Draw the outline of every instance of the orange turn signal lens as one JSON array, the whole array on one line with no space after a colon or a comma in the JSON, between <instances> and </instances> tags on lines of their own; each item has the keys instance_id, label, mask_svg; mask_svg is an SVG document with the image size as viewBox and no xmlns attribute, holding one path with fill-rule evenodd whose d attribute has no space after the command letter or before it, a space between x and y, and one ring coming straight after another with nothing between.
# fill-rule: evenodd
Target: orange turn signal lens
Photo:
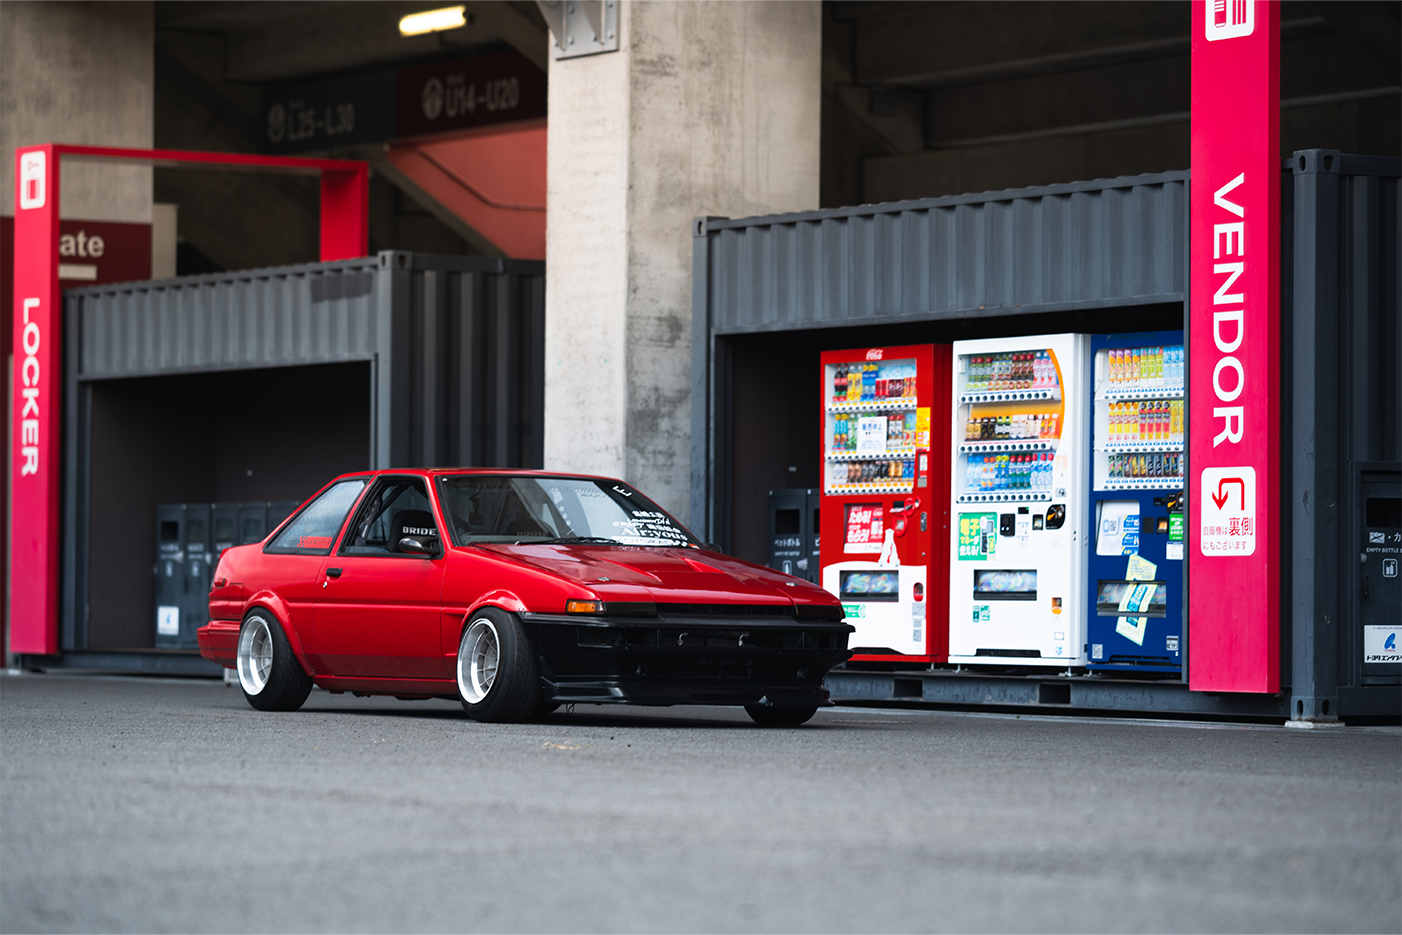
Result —
<instances>
[{"instance_id":1,"label":"orange turn signal lens","mask_svg":"<svg viewBox=\"0 0 1402 935\"><path fill-rule=\"evenodd\" d=\"M592 614L602 613L605 608L604 602L596 600L568 600L566 607L567 613Z\"/></svg>"}]
</instances>

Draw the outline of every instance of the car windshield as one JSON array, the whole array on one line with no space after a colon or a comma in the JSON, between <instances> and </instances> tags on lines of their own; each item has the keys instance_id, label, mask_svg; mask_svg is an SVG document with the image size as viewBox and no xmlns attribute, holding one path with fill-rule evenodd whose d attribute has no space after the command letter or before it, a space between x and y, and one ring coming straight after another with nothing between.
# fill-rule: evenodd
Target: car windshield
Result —
<instances>
[{"instance_id":1,"label":"car windshield","mask_svg":"<svg viewBox=\"0 0 1402 935\"><path fill-rule=\"evenodd\" d=\"M490 543L544 544L548 543L691 547L700 546L691 534L642 494L622 483L572 478L532 477L494 475L450 475L439 477L442 504L454 541L459 545Z\"/></svg>"}]
</instances>

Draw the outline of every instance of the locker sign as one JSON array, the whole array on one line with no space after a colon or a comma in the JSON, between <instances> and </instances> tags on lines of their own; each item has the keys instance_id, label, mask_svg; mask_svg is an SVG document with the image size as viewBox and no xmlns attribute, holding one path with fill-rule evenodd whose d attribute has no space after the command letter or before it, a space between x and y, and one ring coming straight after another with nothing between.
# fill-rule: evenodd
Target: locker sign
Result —
<instances>
[{"instance_id":1,"label":"locker sign","mask_svg":"<svg viewBox=\"0 0 1402 935\"><path fill-rule=\"evenodd\" d=\"M1272 693L1279 690L1279 404L1280 162L1279 151L1279 5L1269 0L1196 0L1193 9L1189 312L1190 325L1189 446L1188 451L1189 679L1192 690Z\"/></svg>"}]
</instances>

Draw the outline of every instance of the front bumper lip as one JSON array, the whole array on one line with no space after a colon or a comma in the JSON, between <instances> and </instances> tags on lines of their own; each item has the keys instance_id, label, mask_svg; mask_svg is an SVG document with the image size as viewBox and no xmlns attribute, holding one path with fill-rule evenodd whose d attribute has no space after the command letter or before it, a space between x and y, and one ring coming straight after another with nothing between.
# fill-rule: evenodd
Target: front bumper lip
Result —
<instances>
[{"instance_id":1,"label":"front bumper lip","mask_svg":"<svg viewBox=\"0 0 1402 935\"><path fill-rule=\"evenodd\" d=\"M834 704L821 680L804 684L777 685L748 680L700 679L691 680L661 679L570 679L557 681L542 678L542 686L550 701L565 704L621 704L655 706L688 705L722 705L805 706L826 707Z\"/></svg>"}]
</instances>

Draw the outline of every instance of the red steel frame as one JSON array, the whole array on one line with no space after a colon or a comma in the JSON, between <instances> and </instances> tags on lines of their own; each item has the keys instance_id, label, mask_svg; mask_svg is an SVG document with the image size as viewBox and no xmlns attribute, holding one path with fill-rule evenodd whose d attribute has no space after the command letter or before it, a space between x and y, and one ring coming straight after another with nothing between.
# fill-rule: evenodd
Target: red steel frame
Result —
<instances>
[{"instance_id":1,"label":"red steel frame","mask_svg":"<svg viewBox=\"0 0 1402 935\"><path fill-rule=\"evenodd\" d=\"M925 654L916 655L856 655L852 660L912 663L934 663L948 660L949 500L951 456L948 446L952 413L952 346L945 344L877 347L823 352L820 356L820 391L823 431L821 445L820 570L839 561L872 559L871 553L848 553L845 549L845 504L880 501L893 521L900 515L891 511L893 501L919 499L920 506L906 516L907 530L896 542L902 565L926 564ZM929 437L918 448L915 482L911 494L827 494L827 408L832 390L825 373L828 364L874 362L915 358L917 362L917 411L929 411ZM927 514L927 531L920 533L917 516ZM926 469L921 472L919 455L927 456ZM922 473L927 486L919 487Z\"/></svg>"},{"instance_id":2,"label":"red steel frame","mask_svg":"<svg viewBox=\"0 0 1402 935\"><path fill-rule=\"evenodd\" d=\"M1189 508L1188 678L1192 690L1273 693L1280 690L1280 279L1279 3L1271 0L1200 0L1192 5L1192 95L1189 287L1189 473L1185 484Z\"/></svg>"},{"instance_id":3,"label":"red steel frame","mask_svg":"<svg viewBox=\"0 0 1402 935\"><path fill-rule=\"evenodd\" d=\"M14 372L12 426L13 435L11 537L10 650L15 653L51 655L59 652L59 557L62 322L61 296L58 281L60 165L63 159L186 168L212 168L321 176L320 258L323 262L365 256L368 251L368 166L364 162L207 152L79 146L51 143L17 149L14 236Z\"/></svg>"}]
</instances>

